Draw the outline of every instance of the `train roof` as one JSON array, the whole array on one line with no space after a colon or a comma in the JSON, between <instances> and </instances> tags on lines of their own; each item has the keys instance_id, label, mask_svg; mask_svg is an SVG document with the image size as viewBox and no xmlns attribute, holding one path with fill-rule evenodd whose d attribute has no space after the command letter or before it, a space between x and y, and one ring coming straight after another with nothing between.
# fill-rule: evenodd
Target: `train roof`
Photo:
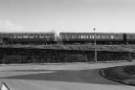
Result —
<instances>
[{"instance_id":1,"label":"train roof","mask_svg":"<svg viewBox=\"0 0 135 90\"><path fill-rule=\"evenodd\" d=\"M94 32L60 32L60 34L94 34ZM100 32L96 32L96 34L125 34L123 33L108 33L110 32L106 33Z\"/></svg>"},{"instance_id":2,"label":"train roof","mask_svg":"<svg viewBox=\"0 0 135 90\"><path fill-rule=\"evenodd\" d=\"M96 33L107 34L135 34L135 32L96 32ZM95 33L93 31L89 32L59 32L62 33L78 33L82 34L89 33Z\"/></svg>"},{"instance_id":3,"label":"train roof","mask_svg":"<svg viewBox=\"0 0 135 90\"><path fill-rule=\"evenodd\" d=\"M0 32L0 34L41 34L44 33L42 34L51 33L55 33L53 32Z\"/></svg>"}]
</instances>

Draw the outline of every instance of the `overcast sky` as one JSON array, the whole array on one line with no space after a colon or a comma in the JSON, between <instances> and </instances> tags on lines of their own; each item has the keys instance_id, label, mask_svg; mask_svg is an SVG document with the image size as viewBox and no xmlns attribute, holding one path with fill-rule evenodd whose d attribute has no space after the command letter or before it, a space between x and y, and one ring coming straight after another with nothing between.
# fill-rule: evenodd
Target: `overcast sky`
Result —
<instances>
[{"instance_id":1,"label":"overcast sky","mask_svg":"<svg viewBox=\"0 0 135 90\"><path fill-rule=\"evenodd\" d=\"M47 32L51 31L66 32L88 32L92 31L93 26L95 26L97 32L135 32L135 0L0 0L0 32Z\"/></svg>"}]
</instances>

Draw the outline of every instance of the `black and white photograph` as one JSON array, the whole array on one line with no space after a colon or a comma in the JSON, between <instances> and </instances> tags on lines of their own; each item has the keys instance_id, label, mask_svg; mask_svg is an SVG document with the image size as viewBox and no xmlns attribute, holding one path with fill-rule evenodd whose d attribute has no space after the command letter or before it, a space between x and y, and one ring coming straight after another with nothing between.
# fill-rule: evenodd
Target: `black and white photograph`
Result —
<instances>
[{"instance_id":1,"label":"black and white photograph","mask_svg":"<svg viewBox=\"0 0 135 90\"><path fill-rule=\"evenodd\" d=\"M135 90L135 0L0 0L0 90Z\"/></svg>"}]
</instances>

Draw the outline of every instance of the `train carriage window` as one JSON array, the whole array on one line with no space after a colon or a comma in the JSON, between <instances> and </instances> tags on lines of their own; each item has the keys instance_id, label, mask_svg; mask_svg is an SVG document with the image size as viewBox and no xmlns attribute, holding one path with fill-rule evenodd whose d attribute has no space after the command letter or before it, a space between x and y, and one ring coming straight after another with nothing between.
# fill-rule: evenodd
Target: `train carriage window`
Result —
<instances>
[{"instance_id":1,"label":"train carriage window","mask_svg":"<svg viewBox=\"0 0 135 90\"><path fill-rule=\"evenodd\" d=\"M86 37L88 36L84 35L84 39L88 38Z\"/></svg>"},{"instance_id":2,"label":"train carriage window","mask_svg":"<svg viewBox=\"0 0 135 90\"><path fill-rule=\"evenodd\" d=\"M70 35L72 36L68 36L71 37L73 40L73 35Z\"/></svg>"},{"instance_id":3,"label":"train carriage window","mask_svg":"<svg viewBox=\"0 0 135 90\"><path fill-rule=\"evenodd\" d=\"M87 35L84 35L84 39L87 39Z\"/></svg>"},{"instance_id":4,"label":"train carriage window","mask_svg":"<svg viewBox=\"0 0 135 90\"><path fill-rule=\"evenodd\" d=\"M105 39L106 37L106 35L103 35L102 38Z\"/></svg>"},{"instance_id":5,"label":"train carriage window","mask_svg":"<svg viewBox=\"0 0 135 90\"><path fill-rule=\"evenodd\" d=\"M19 35L16 37L20 39L23 37Z\"/></svg>"},{"instance_id":6,"label":"train carriage window","mask_svg":"<svg viewBox=\"0 0 135 90\"><path fill-rule=\"evenodd\" d=\"M114 36L112 35L109 37L112 39L114 39Z\"/></svg>"},{"instance_id":7,"label":"train carriage window","mask_svg":"<svg viewBox=\"0 0 135 90\"><path fill-rule=\"evenodd\" d=\"M72 38L67 35L65 35L65 39L70 40L68 39Z\"/></svg>"},{"instance_id":8,"label":"train carriage window","mask_svg":"<svg viewBox=\"0 0 135 90\"><path fill-rule=\"evenodd\" d=\"M103 35L103 38L106 39L109 37L107 35Z\"/></svg>"},{"instance_id":9,"label":"train carriage window","mask_svg":"<svg viewBox=\"0 0 135 90\"><path fill-rule=\"evenodd\" d=\"M68 36L67 35L63 35L62 38L67 39L68 39Z\"/></svg>"},{"instance_id":10,"label":"train carriage window","mask_svg":"<svg viewBox=\"0 0 135 90\"><path fill-rule=\"evenodd\" d=\"M72 34L71 36L72 40L74 37Z\"/></svg>"},{"instance_id":11,"label":"train carriage window","mask_svg":"<svg viewBox=\"0 0 135 90\"><path fill-rule=\"evenodd\" d=\"M23 35L23 38L28 38L28 35Z\"/></svg>"},{"instance_id":12,"label":"train carriage window","mask_svg":"<svg viewBox=\"0 0 135 90\"><path fill-rule=\"evenodd\" d=\"M87 37L85 35L81 35L81 39L85 39Z\"/></svg>"},{"instance_id":13,"label":"train carriage window","mask_svg":"<svg viewBox=\"0 0 135 90\"><path fill-rule=\"evenodd\" d=\"M32 34L30 34L29 37L30 39L34 38Z\"/></svg>"},{"instance_id":14,"label":"train carriage window","mask_svg":"<svg viewBox=\"0 0 135 90\"><path fill-rule=\"evenodd\" d=\"M106 39L109 39L109 35L106 35Z\"/></svg>"},{"instance_id":15,"label":"train carriage window","mask_svg":"<svg viewBox=\"0 0 135 90\"><path fill-rule=\"evenodd\" d=\"M90 34L89 38L91 39L92 37Z\"/></svg>"},{"instance_id":16,"label":"train carriage window","mask_svg":"<svg viewBox=\"0 0 135 90\"><path fill-rule=\"evenodd\" d=\"M94 39L94 35L92 35L91 38Z\"/></svg>"},{"instance_id":17,"label":"train carriage window","mask_svg":"<svg viewBox=\"0 0 135 90\"><path fill-rule=\"evenodd\" d=\"M89 39L89 35L87 35L87 39Z\"/></svg>"},{"instance_id":18,"label":"train carriage window","mask_svg":"<svg viewBox=\"0 0 135 90\"><path fill-rule=\"evenodd\" d=\"M100 37L103 39L105 39L105 36L103 35Z\"/></svg>"},{"instance_id":19,"label":"train carriage window","mask_svg":"<svg viewBox=\"0 0 135 90\"><path fill-rule=\"evenodd\" d=\"M15 35L13 35L13 38L16 39L18 37Z\"/></svg>"},{"instance_id":20,"label":"train carriage window","mask_svg":"<svg viewBox=\"0 0 135 90\"><path fill-rule=\"evenodd\" d=\"M34 37L32 38L36 38L36 34L31 35Z\"/></svg>"},{"instance_id":21,"label":"train carriage window","mask_svg":"<svg viewBox=\"0 0 135 90\"><path fill-rule=\"evenodd\" d=\"M87 36L83 35L83 39L87 38L85 37Z\"/></svg>"},{"instance_id":22,"label":"train carriage window","mask_svg":"<svg viewBox=\"0 0 135 90\"><path fill-rule=\"evenodd\" d=\"M87 40L89 37L89 35L86 35Z\"/></svg>"},{"instance_id":23,"label":"train carriage window","mask_svg":"<svg viewBox=\"0 0 135 90\"><path fill-rule=\"evenodd\" d=\"M86 35L83 35L83 39L86 39L87 38Z\"/></svg>"},{"instance_id":24,"label":"train carriage window","mask_svg":"<svg viewBox=\"0 0 135 90\"><path fill-rule=\"evenodd\" d=\"M3 39L1 37L0 42L1 45L3 43Z\"/></svg>"},{"instance_id":25,"label":"train carriage window","mask_svg":"<svg viewBox=\"0 0 135 90\"><path fill-rule=\"evenodd\" d=\"M89 38L91 39L92 37L90 34Z\"/></svg>"},{"instance_id":26,"label":"train carriage window","mask_svg":"<svg viewBox=\"0 0 135 90\"><path fill-rule=\"evenodd\" d=\"M83 39L86 39L87 38L86 35L83 35Z\"/></svg>"},{"instance_id":27,"label":"train carriage window","mask_svg":"<svg viewBox=\"0 0 135 90\"><path fill-rule=\"evenodd\" d=\"M44 38L44 36L42 35L40 35L39 38Z\"/></svg>"},{"instance_id":28,"label":"train carriage window","mask_svg":"<svg viewBox=\"0 0 135 90\"><path fill-rule=\"evenodd\" d=\"M100 39L100 35L96 35L96 39Z\"/></svg>"},{"instance_id":29,"label":"train carriage window","mask_svg":"<svg viewBox=\"0 0 135 90\"><path fill-rule=\"evenodd\" d=\"M87 40L89 38L87 34L86 37Z\"/></svg>"},{"instance_id":30,"label":"train carriage window","mask_svg":"<svg viewBox=\"0 0 135 90\"><path fill-rule=\"evenodd\" d=\"M70 37L67 35L63 35L63 37L61 38L67 39Z\"/></svg>"},{"instance_id":31,"label":"train carriage window","mask_svg":"<svg viewBox=\"0 0 135 90\"><path fill-rule=\"evenodd\" d=\"M101 37L101 35L99 35L99 40Z\"/></svg>"},{"instance_id":32,"label":"train carriage window","mask_svg":"<svg viewBox=\"0 0 135 90\"><path fill-rule=\"evenodd\" d=\"M96 35L93 36L97 39L98 37L98 35L94 36Z\"/></svg>"},{"instance_id":33,"label":"train carriage window","mask_svg":"<svg viewBox=\"0 0 135 90\"><path fill-rule=\"evenodd\" d=\"M79 35L75 36L80 39L82 37Z\"/></svg>"},{"instance_id":34,"label":"train carriage window","mask_svg":"<svg viewBox=\"0 0 135 90\"><path fill-rule=\"evenodd\" d=\"M74 35L77 40L79 37L79 35Z\"/></svg>"},{"instance_id":35,"label":"train carriage window","mask_svg":"<svg viewBox=\"0 0 135 90\"><path fill-rule=\"evenodd\" d=\"M81 35L79 35L82 40L83 38L83 36Z\"/></svg>"},{"instance_id":36,"label":"train carriage window","mask_svg":"<svg viewBox=\"0 0 135 90\"><path fill-rule=\"evenodd\" d=\"M37 34L32 35L35 37L33 38L37 38Z\"/></svg>"},{"instance_id":37,"label":"train carriage window","mask_svg":"<svg viewBox=\"0 0 135 90\"><path fill-rule=\"evenodd\" d=\"M44 38L49 38L48 35L45 35Z\"/></svg>"},{"instance_id":38,"label":"train carriage window","mask_svg":"<svg viewBox=\"0 0 135 90\"><path fill-rule=\"evenodd\" d=\"M91 39L95 38L93 37L95 36L91 35Z\"/></svg>"},{"instance_id":39,"label":"train carriage window","mask_svg":"<svg viewBox=\"0 0 135 90\"><path fill-rule=\"evenodd\" d=\"M72 38L72 35L68 35L68 38Z\"/></svg>"},{"instance_id":40,"label":"train carriage window","mask_svg":"<svg viewBox=\"0 0 135 90\"><path fill-rule=\"evenodd\" d=\"M75 40L77 37L77 35L74 34L73 37Z\"/></svg>"},{"instance_id":41,"label":"train carriage window","mask_svg":"<svg viewBox=\"0 0 135 90\"><path fill-rule=\"evenodd\" d=\"M105 39L108 39L109 38L107 34L105 37Z\"/></svg>"}]
</instances>

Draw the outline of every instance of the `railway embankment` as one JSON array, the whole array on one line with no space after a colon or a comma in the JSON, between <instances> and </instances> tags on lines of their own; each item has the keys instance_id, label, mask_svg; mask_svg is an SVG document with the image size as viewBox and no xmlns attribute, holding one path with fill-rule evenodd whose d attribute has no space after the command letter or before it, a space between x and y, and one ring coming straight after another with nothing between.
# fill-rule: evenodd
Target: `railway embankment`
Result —
<instances>
[{"instance_id":1,"label":"railway embankment","mask_svg":"<svg viewBox=\"0 0 135 90\"><path fill-rule=\"evenodd\" d=\"M95 62L94 60L94 56L95 46L93 45L1 45L0 48L0 63L47 63L54 62L52 63L61 62ZM135 59L135 55L134 50L135 52L135 46L133 45L98 45L96 46L97 56L97 60L100 61L119 61L128 60L130 61Z\"/></svg>"}]
</instances>

